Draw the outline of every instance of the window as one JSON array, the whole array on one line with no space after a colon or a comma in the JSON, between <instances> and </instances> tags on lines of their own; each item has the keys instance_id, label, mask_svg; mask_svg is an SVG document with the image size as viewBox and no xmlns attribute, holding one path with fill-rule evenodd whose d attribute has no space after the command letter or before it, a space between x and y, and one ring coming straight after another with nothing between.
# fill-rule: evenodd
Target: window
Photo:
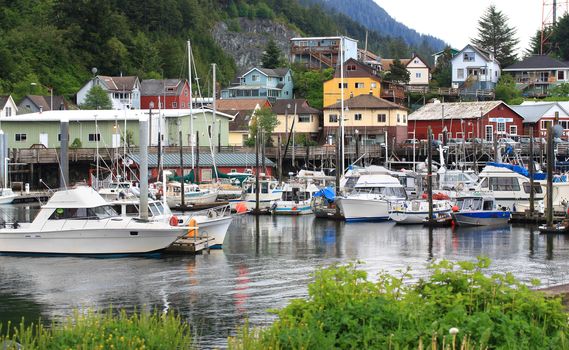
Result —
<instances>
[{"instance_id":1,"label":"window","mask_svg":"<svg viewBox=\"0 0 569 350\"><path fill-rule=\"evenodd\" d=\"M25 142L27 139L27 134L23 133L19 133L15 134L15 141L18 142Z\"/></svg>"},{"instance_id":2,"label":"window","mask_svg":"<svg viewBox=\"0 0 569 350\"><path fill-rule=\"evenodd\" d=\"M177 108L177 102L172 102L172 108Z\"/></svg>"},{"instance_id":3,"label":"window","mask_svg":"<svg viewBox=\"0 0 569 350\"><path fill-rule=\"evenodd\" d=\"M417 78L421 78L422 74L420 72L416 72L415 77Z\"/></svg>"},{"instance_id":4,"label":"window","mask_svg":"<svg viewBox=\"0 0 569 350\"><path fill-rule=\"evenodd\" d=\"M486 125L485 129L486 133L486 141L492 142L493 140L493 126L491 125Z\"/></svg>"},{"instance_id":5,"label":"window","mask_svg":"<svg viewBox=\"0 0 569 350\"><path fill-rule=\"evenodd\" d=\"M100 133L95 134L91 133L88 136L88 140L89 142L93 142L100 141Z\"/></svg>"},{"instance_id":6,"label":"window","mask_svg":"<svg viewBox=\"0 0 569 350\"><path fill-rule=\"evenodd\" d=\"M357 121L361 121L362 119L362 114L361 114L357 113L359 114L354 114L354 120Z\"/></svg>"},{"instance_id":7,"label":"window","mask_svg":"<svg viewBox=\"0 0 569 350\"><path fill-rule=\"evenodd\" d=\"M493 210L493 201L491 200L485 200L483 204L483 210Z\"/></svg>"},{"instance_id":8,"label":"window","mask_svg":"<svg viewBox=\"0 0 569 350\"><path fill-rule=\"evenodd\" d=\"M386 121L386 114L378 114L377 117L377 122L380 123L385 123Z\"/></svg>"},{"instance_id":9,"label":"window","mask_svg":"<svg viewBox=\"0 0 569 350\"><path fill-rule=\"evenodd\" d=\"M299 115L298 119L299 123L310 123L312 120L312 116L310 115Z\"/></svg>"},{"instance_id":10,"label":"window","mask_svg":"<svg viewBox=\"0 0 569 350\"><path fill-rule=\"evenodd\" d=\"M541 128L542 130L546 130L548 127L548 125L552 122L549 120L542 120L541 123Z\"/></svg>"},{"instance_id":11,"label":"window","mask_svg":"<svg viewBox=\"0 0 569 350\"><path fill-rule=\"evenodd\" d=\"M212 179L212 169L201 169L201 181L205 181L205 182L213 180Z\"/></svg>"},{"instance_id":12,"label":"window","mask_svg":"<svg viewBox=\"0 0 569 350\"><path fill-rule=\"evenodd\" d=\"M10 107L6 107L5 110L5 116L8 117L12 115L12 108Z\"/></svg>"},{"instance_id":13,"label":"window","mask_svg":"<svg viewBox=\"0 0 569 350\"><path fill-rule=\"evenodd\" d=\"M355 88L364 88L365 84L364 86L364 83L360 82L356 82L355 84Z\"/></svg>"},{"instance_id":14,"label":"window","mask_svg":"<svg viewBox=\"0 0 569 350\"><path fill-rule=\"evenodd\" d=\"M371 88L376 88L377 87L377 83L376 82L372 82L371 84Z\"/></svg>"},{"instance_id":15,"label":"window","mask_svg":"<svg viewBox=\"0 0 569 350\"><path fill-rule=\"evenodd\" d=\"M415 59L414 62L414 64L419 64L419 60L417 59Z\"/></svg>"},{"instance_id":16,"label":"window","mask_svg":"<svg viewBox=\"0 0 569 350\"><path fill-rule=\"evenodd\" d=\"M475 56L474 52L465 52L463 55L463 61L466 62L473 62L475 60Z\"/></svg>"},{"instance_id":17,"label":"window","mask_svg":"<svg viewBox=\"0 0 569 350\"><path fill-rule=\"evenodd\" d=\"M100 207L88 208L59 208L55 210L49 218L49 220L60 220L64 219L75 220L93 220L104 219L118 216L117 212L109 205L98 206Z\"/></svg>"},{"instance_id":18,"label":"window","mask_svg":"<svg viewBox=\"0 0 569 350\"><path fill-rule=\"evenodd\" d=\"M560 70L558 71L557 72L557 79L560 80L565 80L565 71L561 70Z\"/></svg>"},{"instance_id":19,"label":"window","mask_svg":"<svg viewBox=\"0 0 569 350\"><path fill-rule=\"evenodd\" d=\"M338 115L334 114L330 114L329 117L329 121L330 123L334 123L338 122Z\"/></svg>"},{"instance_id":20,"label":"window","mask_svg":"<svg viewBox=\"0 0 569 350\"><path fill-rule=\"evenodd\" d=\"M406 123L407 122L407 118L406 120L407 116L405 115L403 115L403 123Z\"/></svg>"},{"instance_id":21,"label":"window","mask_svg":"<svg viewBox=\"0 0 569 350\"><path fill-rule=\"evenodd\" d=\"M188 90L186 89L184 89L184 95L187 96L188 96Z\"/></svg>"},{"instance_id":22,"label":"window","mask_svg":"<svg viewBox=\"0 0 569 350\"><path fill-rule=\"evenodd\" d=\"M356 66L354 65L348 65L347 67L347 71L354 71L356 70Z\"/></svg>"},{"instance_id":23,"label":"window","mask_svg":"<svg viewBox=\"0 0 569 350\"><path fill-rule=\"evenodd\" d=\"M462 68L458 69L457 70L457 79L464 79L464 69Z\"/></svg>"},{"instance_id":24,"label":"window","mask_svg":"<svg viewBox=\"0 0 569 350\"><path fill-rule=\"evenodd\" d=\"M400 116L401 115L397 114L397 123L400 123Z\"/></svg>"},{"instance_id":25,"label":"window","mask_svg":"<svg viewBox=\"0 0 569 350\"><path fill-rule=\"evenodd\" d=\"M251 80L253 81L257 81L258 80L258 76L254 74L251 76Z\"/></svg>"},{"instance_id":26,"label":"window","mask_svg":"<svg viewBox=\"0 0 569 350\"><path fill-rule=\"evenodd\" d=\"M344 88L348 88L348 83L344 83L343 86ZM342 83L338 83L338 88L341 89L342 87Z\"/></svg>"},{"instance_id":27,"label":"window","mask_svg":"<svg viewBox=\"0 0 569 350\"><path fill-rule=\"evenodd\" d=\"M497 123L497 132L500 133L505 133L506 131L506 123Z\"/></svg>"},{"instance_id":28,"label":"window","mask_svg":"<svg viewBox=\"0 0 569 350\"><path fill-rule=\"evenodd\" d=\"M181 106L182 109L185 108L185 103L183 102L182 101Z\"/></svg>"},{"instance_id":29,"label":"window","mask_svg":"<svg viewBox=\"0 0 569 350\"><path fill-rule=\"evenodd\" d=\"M542 193L542 188L540 184L535 182L534 183L533 185L534 189L534 193ZM530 183L528 182L524 182L523 184L524 192L526 193L530 193Z\"/></svg>"},{"instance_id":30,"label":"window","mask_svg":"<svg viewBox=\"0 0 569 350\"><path fill-rule=\"evenodd\" d=\"M511 125L510 128L510 135L517 135L517 126L513 125Z\"/></svg>"},{"instance_id":31,"label":"window","mask_svg":"<svg viewBox=\"0 0 569 350\"><path fill-rule=\"evenodd\" d=\"M485 68L481 68L480 73L480 75L486 75L486 69Z\"/></svg>"},{"instance_id":32,"label":"window","mask_svg":"<svg viewBox=\"0 0 569 350\"><path fill-rule=\"evenodd\" d=\"M511 177L489 177L489 187L490 191L519 191L520 187L517 178Z\"/></svg>"}]
</instances>

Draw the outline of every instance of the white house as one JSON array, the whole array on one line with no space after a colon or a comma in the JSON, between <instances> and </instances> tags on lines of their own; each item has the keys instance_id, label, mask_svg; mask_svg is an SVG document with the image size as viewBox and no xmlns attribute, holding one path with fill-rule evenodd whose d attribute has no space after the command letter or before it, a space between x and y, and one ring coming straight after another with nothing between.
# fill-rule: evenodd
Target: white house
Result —
<instances>
[{"instance_id":1,"label":"white house","mask_svg":"<svg viewBox=\"0 0 569 350\"><path fill-rule=\"evenodd\" d=\"M101 86L107 93L112 102L112 109L118 110L129 109L140 109L140 82L137 76L122 76L118 77L104 76L96 76L81 88L77 94L77 103L79 106L83 104L90 89L95 85Z\"/></svg>"},{"instance_id":2,"label":"white house","mask_svg":"<svg viewBox=\"0 0 569 350\"><path fill-rule=\"evenodd\" d=\"M17 114L18 110L17 106L11 96L12 95L7 95L9 96L0 96L0 117L7 117L14 116Z\"/></svg>"},{"instance_id":3,"label":"white house","mask_svg":"<svg viewBox=\"0 0 569 350\"><path fill-rule=\"evenodd\" d=\"M407 62L406 67L410 74L410 79L408 85L415 86L425 86L429 84L430 80L430 68L426 60L415 54L414 54L411 59Z\"/></svg>"},{"instance_id":4,"label":"white house","mask_svg":"<svg viewBox=\"0 0 569 350\"><path fill-rule=\"evenodd\" d=\"M501 74L500 65L492 53L486 51L469 44L467 45L452 58L452 88L461 88L470 90L483 89L494 89Z\"/></svg>"}]
</instances>

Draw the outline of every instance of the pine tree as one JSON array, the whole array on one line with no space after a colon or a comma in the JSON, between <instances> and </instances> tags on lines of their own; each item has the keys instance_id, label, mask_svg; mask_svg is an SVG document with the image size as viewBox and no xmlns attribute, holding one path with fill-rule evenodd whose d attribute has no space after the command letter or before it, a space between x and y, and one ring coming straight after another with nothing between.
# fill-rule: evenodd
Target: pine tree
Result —
<instances>
[{"instance_id":1,"label":"pine tree","mask_svg":"<svg viewBox=\"0 0 569 350\"><path fill-rule=\"evenodd\" d=\"M569 15L566 15L560 19L555 27L554 26L553 32L550 38L550 48L553 49L553 53L558 56L562 60L569 60Z\"/></svg>"},{"instance_id":2,"label":"pine tree","mask_svg":"<svg viewBox=\"0 0 569 350\"><path fill-rule=\"evenodd\" d=\"M442 54L438 59L435 67L432 74L432 81L433 86L442 87L450 87L452 82L452 63L451 63L453 55L452 54L452 50L450 46L446 46Z\"/></svg>"},{"instance_id":3,"label":"pine tree","mask_svg":"<svg viewBox=\"0 0 569 350\"><path fill-rule=\"evenodd\" d=\"M108 94L99 85L95 85L88 91L86 95L85 101L81 106L80 104L81 109L90 110L105 110L112 109L112 102Z\"/></svg>"},{"instance_id":4,"label":"pine tree","mask_svg":"<svg viewBox=\"0 0 569 350\"><path fill-rule=\"evenodd\" d=\"M496 9L495 5L490 5L478 22L478 37L472 40L473 44L494 54L494 56L500 63L502 67L506 67L516 62L517 58L515 52L517 46L520 40L516 38L516 29L508 25L508 17Z\"/></svg>"},{"instance_id":5,"label":"pine tree","mask_svg":"<svg viewBox=\"0 0 569 350\"><path fill-rule=\"evenodd\" d=\"M397 58L391 66L390 71L386 74L386 79L390 81L395 82L407 84L410 80L410 74L405 65Z\"/></svg>"},{"instance_id":6,"label":"pine tree","mask_svg":"<svg viewBox=\"0 0 569 350\"><path fill-rule=\"evenodd\" d=\"M281 67L283 63L281 50L280 50L275 41L271 38L268 43L262 56L262 67L271 69Z\"/></svg>"}]
</instances>

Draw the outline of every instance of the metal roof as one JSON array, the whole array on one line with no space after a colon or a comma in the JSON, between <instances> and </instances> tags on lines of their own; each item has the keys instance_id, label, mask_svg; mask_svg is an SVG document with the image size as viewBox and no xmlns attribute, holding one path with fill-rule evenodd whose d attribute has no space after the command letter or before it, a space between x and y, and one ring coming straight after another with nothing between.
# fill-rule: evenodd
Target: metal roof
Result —
<instances>
[{"instance_id":1,"label":"metal roof","mask_svg":"<svg viewBox=\"0 0 569 350\"><path fill-rule=\"evenodd\" d=\"M430 103L420 108L416 111L408 115L408 121L421 120L441 120L443 111L444 111L444 119L471 119L478 118L482 115L485 115L498 106L504 104L502 101L482 101L478 102L467 102L445 103Z\"/></svg>"},{"instance_id":2,"label":"metal roof","mask_svg":"<svg viewBox=\"0 0 569 350\"><path fill-rule=\"evenodd\" d=\"M527 105L521 105L511 106L512 110L513 110L524 118L524 123L534 123L538 122L541 118L546 117L551 117L554 115L546 115L550 110L556 106L565 113L565 116L569 116L569 114L562 106L554 102L550 103Z\"/></svg>"},{"instance_id":3,"label":"metal roof","mask_svg":"<svg viewBox=\"0 0 569 350\"><path fill-rule=\"evenodd\" d=\"M255 153L219 153L215 155L216 165L219 167L255 167ZM179 153L167 153L162 155L163 167L179 167L180 161ZM207 153L200 153L199 158L199 167L208 167L213 166L213 160L211 154ZM148 167L157 167L157 154L148 154ZM192 154L183 154L183 161L185 166L189 166L192 162ZM140 154L129 154L129 158L133 160L135 163L139 164L140 160ZM265 156L265 162L266 166L274 167L276 164ZM261 156L258 163L262 163Z\"/></svg>"},{"instance_id":4,"label":"metal roof","mask_svg":"<svg viewBox=\"0 0 569 350\"><path fill-rule=\"evenodd\" d=\"M513 64L503 69L503 71L515 71L538 70L546 70L565 69L569 68L568 64L557 60L549 56L545 55L533 55L535 56L530 56L519 62Z\"/></svg>"}]
</instances>

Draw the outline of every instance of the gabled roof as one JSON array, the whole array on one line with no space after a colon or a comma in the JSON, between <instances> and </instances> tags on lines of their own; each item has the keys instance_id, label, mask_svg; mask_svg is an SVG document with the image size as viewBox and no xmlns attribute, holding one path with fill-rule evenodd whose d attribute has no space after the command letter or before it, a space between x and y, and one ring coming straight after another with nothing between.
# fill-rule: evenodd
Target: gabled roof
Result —
<instances>
[{"instance_id":1,"label":"gabled roof","mask_svg":"<svg viewBox=\"0 0 569 350\"><path fill-rule=\"evenodd\" d=\"M186 82L185 80L177 79L149 79L147 80L143 80L141 84L141 96L179 96L181 95Z\"/></svg>"},{"instance_id":2,"label":"gabled roof","mask_svg":"<svg viewBox=\"0 0 569 350\"><path fill-rule=\"evenodd\" d=\"M132 91L136 87L139 80L137 76L120 76L116 77L108 76L100 76L96 77L105 84L108 91L114 91L118 92L125 91Z\"/></svg>"},{"instance_id":3,"label":"gabled roof","mask_svg":"<svg viewBox=\"0 0 569 350\"><path fill-rule=\"evenodd\" d=\"M272 108L273 113L278 114L276 115L293 114L295 111L295 104L296 106L296 114L319 114L320 110L310 107L306 99L278 99L273 103Z\"/></svg>"},{"instance_id":4,"label":"gabled roof","mask_svg":"<svg viewBox=\"0 0 569 350\"><path fill-rule=\"evenodd\" d=\"M569 114L561 105L555 102L550 103L511 106L512 111L513 110L524 118L524 123L536 123L542 118L546 116L545 114L553 108L557 107L561 110L569 117ZM552 117L551 115L547 117Z\"/></svg>"},{"instance_id":5,"label":"gabled roof","mask_svg":"<svg viewBox=\"0 0 569 350\"><path fill-rule=\"evenodd\" d=\"M9 100L10 99L10 95L5 95L7 96L0 96L0 110L4 108Z\"/></svg>"},{"instance_id":6,"label":"gabled roof","mask_svg":"<svg viewBox=\"0 0 569 350\"><path fill-rule=\"evenodd\" d=\"M268 77L284 77L291 70L288 68L274 68L276 69L260 68L256 67L251 69L242 75L243 76L247 75L254 70L256 70Z\"/></svg>"},{"instance_id":7,"label":"gabled roof","mask_svg":"<svg viewBox=\"0 0 569 350\"><path fill-rule=\"evenodd\" d=\"M473 119L478 118L482 115L485 115L497 107L501 105L508 107L503 101L480 101L478 102L433 103L427 104L416 111L408 115L408 121L419 120L441 120L443 111L444 109L444 119Z\"/></svg>"},{"instance_id":8,"label":"gabled roof","mask_svg":"<svg viewBox=\"0 0 569 350\"><path fill-rule=\"evenodd\" d=\"M459 52L459 50L452 48L450 48L451 56L455 57L454 56ZM445 51L445 49L442 50L437 52L435 52L435 53L430 56L433 56L442 55Z\"/></svg>"},{"instance_id":9,"label":"gabled roof","mask_svg":"<svg viewBox=\"0 0 569 350\"><path fill-rule=\"evenodd\" d=\"M256 108L261 108L264 106L271 106L270 102L266 99L220 99L216 101L216 109L223 112L234 116L234 120L229 123L229 131L249 131L249 123L253 115Z\"/></svg>"},{"instance_id":10,"label":"gabled roof","mask_svg":"<svg viewBox=\"0 0 569 350\"><path fill-rule=\"evenodd\" d=\"M490 52L476 46L469 44L466 45L466 46L455 55L453 56L453 60L457 57L459 57L459 54L463 52L469 48L474 51L482 57L485 61L492 62L490 58ZM494 61L498 63L500 62L494 57Z\"/></svg>"},{"instance_id":11,"label":"gabled roof","mask_svg":"<svg viewBox=\"0 0 569 350\"><path fill-rule=\"evenodd\" d=\"M255 153L217 153L215 156L215 162L218 167L247 167L255 165ZM180 163L180 158L178 153L167 153L162 155L162 162L165 167L177 167ZM199 167L209 167L213 166L213 160L210 153L200 153L199 162ZM158 161L156 153L148 153L148 167L157 167ZM139 164L140 160L140 154L129 154L128 157L132 159L135 163ZM183 156L184 164L191 164L191 154L185 153ZM268 166L275 166L274 162L267 158L265 158L265 164Z\"/></svg>"},{"instance_id":12,"label":"gabled roof","mask_svg":"<svg viewBox=\"0 0 569 350\"><path fill-rule=\"evenodd\" d=\"M390 71L391 67L396 60L397 59L381 59L381 63L385 71ZM412 60L410 59L399 59L401 63L405 66Z\"/></svg>"},{"instance_id":13,"label":"gabled roof","mask_svg":"<svg viewBox=\"0 0 569 350\"><path fill-rule=\"evenodd\" d=\"M380 81L377 70L370 66L352 58L349 59L344 62L344 77L347 78L368 77ZM341 74L340 69L337 68L335 71L334 78L340 78ZM347 71L347 66L356 65L356 70Z\"/></svg>"},{"instance_id":14,"label":"gabled roof","mask_svg":"<svg viewBox=\"0 0 569 350\"><path fill-rule=\"evenodd\" d=\"M418 58L426 67L427 68L430 70L431 68L427 60L426 60L421 56L415 53L413 55L407 64L405 64L406 68L415 58Z\"/></svg>"},{"instance_id":15,"label":"gabled roof","mask_svg":"<svg viewBox=\"0 0 569 350\"><path fill-rule=\"evenodd\" d=\"M344 101L344 108L355 109L396 109L407 110L407 108L392 102L372 95L367 94L363 94L348 99ZM332 109L341 109L341 103L339 102L323 108L327 110Z\"/></svg>"},{"instance_id":16,"label":"gabled roof","mask_svg":"<svg viewBox=\"0 0 569 350\"><path fill-rule=\"evenodd\" d=\"M507 71L546 70L569 69L569 64L557 60L549 56L545 55L535 55L524 58L522 61L513 64L503 69L503 71Z\"/></svg>"},{"instance_id":17,"label":"gabled roof","mask_svg":"<svg viewBox=\"0 0 569 350\"><path fill-rule=\"evenodd\" d=\"M42 109L43 111L47 111L51 110L52 100L51 102L52 96L32 95L26 95L22 101L19 106L19 108L25 108L24 103L27 99L35 105L37 109ZM64 108L62 109L69 109L70 104L65 100L63 96L53 96L53 110L60 110L62 105Z\"/></svg>"}]
</instances>

